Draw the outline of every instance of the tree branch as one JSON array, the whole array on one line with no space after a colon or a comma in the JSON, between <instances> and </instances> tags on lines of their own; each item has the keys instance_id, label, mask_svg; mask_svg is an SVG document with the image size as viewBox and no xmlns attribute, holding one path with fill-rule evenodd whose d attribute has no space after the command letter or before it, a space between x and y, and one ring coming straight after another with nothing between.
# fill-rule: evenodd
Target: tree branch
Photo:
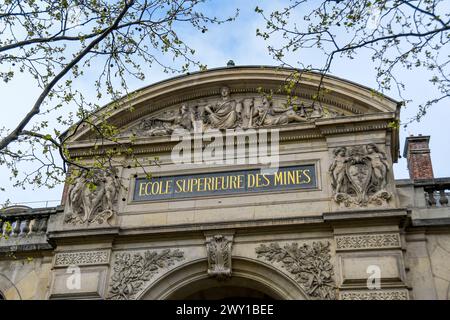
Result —
<instances>
[{"instance_id":1,"label":"tree branch","mask_svg":"<svg viewBox=\"0 0 450 320\"><path fill-rule=\"evenodd\" d=\"M83 50L58 74L52 80L44 89L32 108L13 131L0 141L0 151L4 149L12 142L18 139L19 136L22 131L31 120L35 116L40 112L40 107L45 99L56 84L79 62L98 44L116 29L122 19L128 10L133 4L135 0L126 0L124 8L117 17L112 25L103 33L93 41Z\"/></svg>"}]
</instances>

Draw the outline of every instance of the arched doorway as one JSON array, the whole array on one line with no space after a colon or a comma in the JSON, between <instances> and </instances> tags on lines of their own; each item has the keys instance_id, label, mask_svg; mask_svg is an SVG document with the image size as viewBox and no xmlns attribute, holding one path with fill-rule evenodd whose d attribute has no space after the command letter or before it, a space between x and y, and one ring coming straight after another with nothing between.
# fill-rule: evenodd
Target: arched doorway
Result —
<instances>
[{"instance_id":1,"label":"arched doorway","mask_svg":"<svg viewBox=\"0 0 450 320\"><path fill-rule=\"evenodd\" d=\"M13 282L5 275L1 273L0 274L0 300L6 300L7 297L9 301L10 300L22 300L22 298L17 288Z\"/></svg>"},{"instance_id":2,"label":"arched doorway","mask_svg":"<svg viewBox=\"0 0 450 320\"><path fill-rule=\"evenodd\" d=\"M149 286L139 298L142 299L151 299L170 300L174 299L197 300L217 300L241 298L262 300L277 299L296 299L303 300L308 298L301 288L295 281L271 266L267 265L255 260L244 258L233 258L233 267L232 276L224 280L209 277L207 273L207 263L206 259L197 260L178 267L165 275Z\"/></svg>"}]
</instances>

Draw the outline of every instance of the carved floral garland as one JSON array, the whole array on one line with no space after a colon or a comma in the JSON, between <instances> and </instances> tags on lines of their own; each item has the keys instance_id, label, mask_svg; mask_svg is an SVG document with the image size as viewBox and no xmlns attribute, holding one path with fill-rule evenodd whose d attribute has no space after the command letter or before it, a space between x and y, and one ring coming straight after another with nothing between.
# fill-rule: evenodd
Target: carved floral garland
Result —
<instances>
[{"instance_id":1,"label":"carved floral garland","mask_svg":"<svg viewBox=\"0 0 450 320\"><path fill-rule=\"evenodd\" d=\"M277 243L272 243L267 246L263 244L256 248L257 258L262 257L272 263L281 263L284 268L291 273L311 297L322 299L336 299L335 289L335 285L333 277L333 267L330 261L331 257L329 251L330 242L313 242L312 245L304 244L300 247L298 243L286 244L283 248Z\"/></svg>"},{"instance_id":2,"label":"carved floral garland","mask_svg":"<svg viewBox=\"0 0 450 320\"><path fill-rule=\"evenodd\" d=\"M184 259L184 253L179 250L174 250L166 249L159 253L155 251L146 251L143 253L136 253L132 254L128 253L124 253L116 254L115 258L114 273L111 279L112 283L111 285L109 299L116 300L125 300L134 299L136 294L143 288L144 284L148 281L161 269L167 268L176 262Z\"/></svg>"}]
</instances>

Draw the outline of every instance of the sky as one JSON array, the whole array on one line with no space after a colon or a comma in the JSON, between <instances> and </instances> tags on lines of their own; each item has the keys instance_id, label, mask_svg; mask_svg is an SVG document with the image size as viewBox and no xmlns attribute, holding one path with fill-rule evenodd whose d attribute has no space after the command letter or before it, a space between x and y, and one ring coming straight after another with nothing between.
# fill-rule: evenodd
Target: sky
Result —
<instances>
[{"instance_id":1,"label":"sky","mask_svg":"<svg viewBox=\"0 0 450 320\"><path fill-rule=\"evenodd\" d=\"M269 10L287 1L235 0L210 2L205 8L211 14L221 16L232 15L236 7L240 9L240 14L235 22L212 27L204 34L195 33L190 30L181 30L181 34L186 42L196 49L197 54L196 58L211 68L226 66L227 61L232 60L238 65L273 65L277 63L268 55L267 48L268 43L256 36L256 29L265 26L262 18L253 11L256 6ZM403 153L405 138L410 135L431 135L430 146L435 177L450 177L450 167L447 163L450 158L450 124L450 115L449 100L444 100L433 107L421 121L400 129L400 153ZM0 82L1 111L0 126L10 127L17 124L26 113L40 92L32 80L22 75L7 84ZM0 185L6 189L5 193L0 190L0 204L9 198L12 203L22 203L34 207L47 206L46 201L53 200L49 205L55 205L61 196L62 186L49 190L44 188L34 189L30 187L24 190L11 187L8 171L0 166ZM412 100L401 112L401 120L405 121L414 116L418 104L425 102L427 98L436 94L436 90L427 80L429 75L414 71L402 71L399 75L406 85L405 97ZM375 72L368 56L363 53L353 60L337 59L331 71L333 75L376 89ZM177 75L167 75L159 68L155 67L147 70L145 81L131 80L128 85L134 90ZM394 175L396 179L408 179L406 160L402 158L394 166ZM293 65L298 60L316 62L317 55L313 50L300 57L296 56L288 57ZM392 98L399 100L397 92L384 92ZM82 87L89 92L90 83L81 83Z\"/></svg>"}]
</instances>

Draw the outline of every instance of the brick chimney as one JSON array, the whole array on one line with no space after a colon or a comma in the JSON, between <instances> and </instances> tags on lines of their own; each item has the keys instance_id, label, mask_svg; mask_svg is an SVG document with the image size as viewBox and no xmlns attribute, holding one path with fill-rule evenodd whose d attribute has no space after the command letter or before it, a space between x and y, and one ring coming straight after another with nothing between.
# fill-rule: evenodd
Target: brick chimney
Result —
<instances>
[{"instance_id":1,"label":"brick chimney","mask_svg":"<svg viewBox=\"0 0 450 320\"><path fill-rule=\"evenodd\" d=\"M418 136L410 136L406 138L403 156L407 159L407 164L409 172L410 179L414 180L421 179L432 179L434 178L431 159L429 145L430 136L423 136L419 134Z\"/></svg>"}]
</instances>

